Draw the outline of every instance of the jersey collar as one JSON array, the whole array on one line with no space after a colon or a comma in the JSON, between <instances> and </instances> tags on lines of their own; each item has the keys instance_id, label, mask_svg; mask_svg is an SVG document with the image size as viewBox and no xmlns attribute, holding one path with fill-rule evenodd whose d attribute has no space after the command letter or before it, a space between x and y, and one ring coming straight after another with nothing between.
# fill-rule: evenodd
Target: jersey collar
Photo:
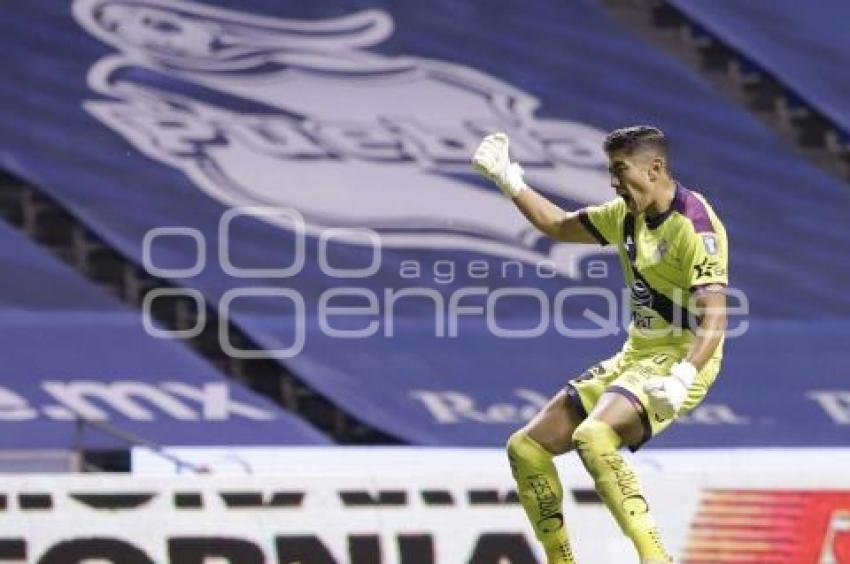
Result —
<instances>
[{"instance_id":1,"label":"jersey collar","mask_svg":"<svg viewBox=\"0 0 850 564\"><path fill-rule=\"evenodd\" d=\"M657 229L676 209L681 209L685 196L685 189L677 180L673 199L669 207L663 212L654 216L645 215L644 217L646 226L651 229Z\"/></svg>"}]
</instances>

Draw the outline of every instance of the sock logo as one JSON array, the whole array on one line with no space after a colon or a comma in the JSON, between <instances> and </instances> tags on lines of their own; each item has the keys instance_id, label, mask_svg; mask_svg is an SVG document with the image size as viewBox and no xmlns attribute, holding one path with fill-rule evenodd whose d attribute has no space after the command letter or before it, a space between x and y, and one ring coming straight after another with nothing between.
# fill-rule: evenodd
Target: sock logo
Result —
<instances>
[{"instance_id":1,"label":"sock logo","mask_svg":"<svg viewBox=\"0 0 850 564\"><path fill-rule=\"evenodd\" d=\"M550 483L543 474L537 474L528 477L528 483L531 487L536 500L541 518L537 521L535 525L537 529L544 533L551 533L563 528L564 520L560 499L555 493Z\"/></svg>"},{"instance_id":2,"label":"sock logo","mask_svg":"<svg viewBox=\"0 0 850 564\"><path fill-rule=\"evenodd\" d=\"M619 491L626 499L633 498L643 498L640 492L640 486L637 477L618 452L607 453L602 455L602 459L607 465L610 471L614 474ZM647 502L643 501L644 505Z\"/></svg>"},{"instance_id":3,"label":"sock logo","mask_svg":"<svg viewBox=\"0 0 850 564\"><path fill-rule=\"evenodd\" d=\"M632 517L645 514L649 512L649 507L645 498L641 495L635 495L624 498L621 505L625 512Z\"/></svg>"},{"instance_id":4,"label":"sock logo","mask_svg":"<svg viewBox=\"0 0 850 564\"><path fill-rule=\"evenodd\" d=\"M552 533L562 528L564 521L563 515L560 511L559 513L545 517L544 519L539 520L536 524L536 528L542 532L547 534Z\"/></svg>"}]
</instances>

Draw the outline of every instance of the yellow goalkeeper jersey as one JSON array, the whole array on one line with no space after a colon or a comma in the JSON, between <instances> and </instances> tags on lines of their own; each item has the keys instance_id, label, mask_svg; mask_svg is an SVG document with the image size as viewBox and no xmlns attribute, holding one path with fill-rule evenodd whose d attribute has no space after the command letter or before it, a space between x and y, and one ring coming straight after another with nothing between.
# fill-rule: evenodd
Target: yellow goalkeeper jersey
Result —
<instances>
[{"instance_id":1,"label":"yellow goalkeeper jersey","mask_svg":"<svg viewBox=\"0 0 850 564\"><path fill-rule=\"evenodd\" d=\"M626 350L637 352L674 348L684 355L694 338L694 332L699 322L693 297L701 287L728 284L728 249L725 228L711 207L702 196L677 183L674 199L669 209L660 215L648 218L645 213L636 217L630 213L623 199L619 197L601 205L587 207L579 211L579 217L586 229L603 245L617 245L619 259L631 297L631 320ZM722 357L722 341L713 357Z\"/></svg>"}]
</instances>

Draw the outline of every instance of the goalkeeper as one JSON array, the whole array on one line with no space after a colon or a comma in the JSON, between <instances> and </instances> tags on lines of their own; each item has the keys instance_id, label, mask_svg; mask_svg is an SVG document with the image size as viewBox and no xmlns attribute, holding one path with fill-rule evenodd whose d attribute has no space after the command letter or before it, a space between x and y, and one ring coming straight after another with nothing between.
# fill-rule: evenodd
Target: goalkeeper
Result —
<instances>
[{"instance_id":1,"label":"goalkeeper","mask_svg":"<svg viewBox=\"0 0 850 564\"><path fill-rule=\"evenodd\" d=\"M511 468L524 508L551 564L575 562L562 509L562 488L552 458L575 447L600 496L623 531L634 544L642 564L671 562L635 473L617 449L625 445L633 451L670 425L679 415L689 412L701 401L719 372L726 324L727 242L723 225L702 196L682 186L670 175L665 135L656 127L638 126L613 130L603 144L608 157L611 182L617 197L604 204L567 213L525 184L521 167L509 160L507 135L500 133L487 136L475 152L472 166L499 186L532 224L555 240L616 246L626 282L631 290L632 319L627 340L620 352L568 382L528 424L510 437L507 447Z\"/></svg>"}]
</instances>

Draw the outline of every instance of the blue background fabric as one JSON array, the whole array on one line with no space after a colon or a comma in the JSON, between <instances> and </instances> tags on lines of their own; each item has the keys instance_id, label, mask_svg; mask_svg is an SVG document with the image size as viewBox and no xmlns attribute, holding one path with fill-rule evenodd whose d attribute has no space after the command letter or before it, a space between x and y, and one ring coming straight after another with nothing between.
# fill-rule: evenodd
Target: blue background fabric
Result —
<instances>
[{"instance_id":1,"label":"blue background fabric","mask_svg":"<svg viewBox=\"0 0 850 564\"><path fill-rule=\"evenodd\" d=\"M672 3L708 32L713 34L735 49L748 60L771 74L799 97L831 119L846 135L850 137L850 105L847 94L850 89L850 79L846 70L850 64L850 38L846 29L846 23L850 17L850 5L840 0L821 0L813 4L805 5L789 0L766 2L729 1L725 2L702 2L698 0L672 0Z\"/></svg>"},{"instance_id":2,"label":"blue background fabric","mask_svg":"<svg viewBox=\"0 0 850 564\"><path fill-rule=\"evenodd\" d=\"M144 332L140 317L6 225L0 223L0 263L5 274L0 285L0 340L3 344L0 383L0 449L85 448L125 448L129 444L86 424L79 444L74 415L101 422L160 445L306 445L330 443L323 434L265 398L228 379L179 342L157 340Z\"/></svg>"},{"instance_id":3,"label":"blue background fabric","mask_svg":"<svg viewBox=\"0 0 850 564\"><path fill-rule=\"evenodd\" d=\"M671 163L679 181L705 194L727 226L731 248L730 281L747 296L746 334L727 342L725 366L702 415L660 436L653 447L847 444L849 427L842 426L850 297L839 289L850 279L847 257L850 190L794 155L753 117L714 92L698 75L630 35L590 0L485 3L345 1L291 3L257 0L200 4L126 0L76 2L76 20L68 6L37 0L8 6L0 16L0 46L8 53L7 86L0 91L0 164L52 194L118 250L142 263L143 240L149 229L181 225L201 232L209 259L198 274L174 282L199 289L219 312L228 291L252 287L279 293L231 300L228 315L264 349L299 348L281 361L320 392L368 423L414 444L497 446L566 381L619 349L625 331L594 338L564 337L554 319L590 332L597 326L586 311L605 314L606 299L585 293L590 286L619 295L623 282L613 255L596 248L566 250L578 273L538 274L532 257L567 260L546 241L533 238L514 209L468 169L469 146L486 130L520 128L512 138L532 184L569 209L612 198L599 143L606 130L635 123L653 123L672 138ZM251 216L234 220L228 242L231 261L245 268L294 264L303 240L304 265L290 278L236 277L225 271L219 258L221 215L238 203L291 202L314 230L304 234ZM435 315L434 294L447 303L468 287L484 291L461 299L460 305L485 307L496 291L539 293L494 300L493 317L504 330L543 328L531 338L500 338L482 315L459 315L455 337ZM318 260L321 252L338 268L366 268L375 252L344 239L322 240L315 228L369 226L384 240L376 272L358 279L329 276ZM333 315L331 325L339 330L377 329L367 338L328 337L319 306L331 291L355 286L361 293L331 303L359 308L359 315ZM194 264L198 249L189 237L162 237L152 249L159 267L185 268ZM578 292L542 321L540 299L550 309L564 288ZM388 294L409 289L431 296L398 299L390 313ZM456 277L438 279L448 263L455 265ZM79 22L102 24L100 39ZM501 268L519 255L525 270ZM246 133L251 127L266 128L264 138ZM191 23L200 40L182 33ZM415 262L419 275L404 275Z\"/></svg>"}]
</instances>

